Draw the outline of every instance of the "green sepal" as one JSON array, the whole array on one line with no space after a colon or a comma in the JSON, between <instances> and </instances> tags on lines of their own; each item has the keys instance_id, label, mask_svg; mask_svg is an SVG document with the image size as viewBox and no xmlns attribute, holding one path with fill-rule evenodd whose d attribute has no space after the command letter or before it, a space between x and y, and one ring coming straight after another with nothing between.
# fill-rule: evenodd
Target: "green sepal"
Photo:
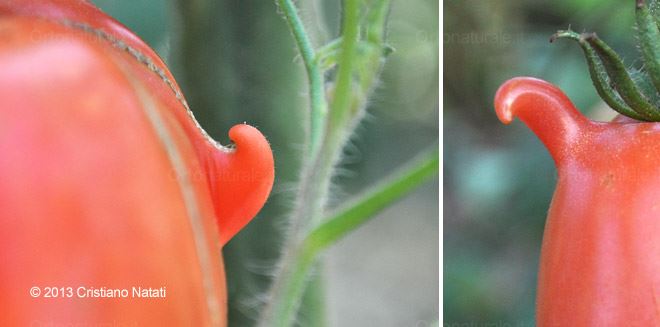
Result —
<instances>
[{"instance_id":1,"label":"green sepal","mask_svg":"<svg viewBox=\"0 0 660 327\"><path fill-rule=\"evenodd\" d=\"M612 49L594 33L583 33L580 37L591 45L600 58L606 71L614 87L618 92L622 99L635 111L641 115L648 117L654 121L660 121L660 111L655 106L651 104L646 96L642 94L627 71L623 62L616 52Z\"/></svg>"},{"instance_id":2,"label":"green sepal","mask_svg":"<svg viewBox=\"0 0 660 327\"><path fill-rule=\"evenodd\" d=\"M644 61L644 66L652 81L655 88L656 92L660 91L660 32L656 23L656 22L644 0L637 0L636 5L636 13L637 31L639 39L640 48Z\"/></svg>"},{"instance_id":3,"label":"green sepal","mask_svg":"<svg viewBox=\"0 0 660 327\"><path fill-rule=\"evenodd\" d=\"M650 101L656 108L660 108L660 93L657 92L653 83L647 73L642 69L629 68L628 71L632 79L639 89L641 93L647 95Z\"/></svg>"},{"instance_id":4,"label":"green sepal","mask_svg":"<svg viewBox=\"0 0 660 327\"><path fill-rule=\"evenodd\" d=\"M572 40L577 41L583 51L588 64L590 76L598 94L611 108L621 114L637 120L649 121L650 118L635 111L625 103L622 99L611 86L609 77L600 59L590 44L581 38L580 34L569 30L561 30L550 37L550 42L553 42L557 39L566 38Z\"/></svg>"}]
</instances>

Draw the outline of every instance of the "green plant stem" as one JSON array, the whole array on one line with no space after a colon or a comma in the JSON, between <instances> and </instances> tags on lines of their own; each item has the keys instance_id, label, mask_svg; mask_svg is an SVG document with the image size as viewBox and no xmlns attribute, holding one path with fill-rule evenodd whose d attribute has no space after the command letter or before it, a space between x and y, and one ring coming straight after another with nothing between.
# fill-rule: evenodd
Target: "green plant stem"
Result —
<instances>
[{"instance_id":1,"label":"green plant stem","mask_svg":"<svg viewBox=\"0 0 660 327\"><path fill-rule=\"evenodd\" d=\"M367 96L376 83L375 82L380 72L384 59L384 52L386 48L384 42L386 19L390 4L390 0L376 0L368 15L366 33L367 43L366 45L369 52L366 62L363 66L363 70L360 75L360 89L358 95L358 106L362 107L366 104Z\"/></svg>"},{"instance_id":2,"label":"green plant stem","mask_svg":"<svg viewBox=\"0 0 660 327\"><path fill-rule=\"evenodd\" d=\"M413 163L398 173L386 179L384 183L374 187L372 191L368 192L332 215L321 225L314 229L304 241L304 247L312 247L311 253L318 253L375 216L378 212L387 207L436 175L439 170L439 158L438 151L434 150L424 154Z\"/></svg>"},{"instance_id":3,"label":"green plant stem","mask_svg":"<svg viewBox=\"0 0 660 327\"><path fill-rule=\"evenodd\" d=\"M362 56L357 53L359 43L360 5L359 0L345 0L343 4L342 29L341 41L338 45L337 54L337 70L335 88L328 96L332 99L329 114L318 151L313 153L305 164L299 185L295 206L289 219L290 225L289 236L284 248L279 270L275 276L269 295L269 299L260 317L259 326L289 326L296 318L299 305L308 280L308 272L314 268L316 254L305 244L310 231L320 224L335 167L341 156L343 147L357 121L361 118L371 85L380 71L382 64L382 44L368 44L379 51L372 51L369 56ZM381 23L373 31L381 31L375 42L382 42L382 33L385 23L384 14L377 14L374 23ZM380 4L387 6L389 0L379 0ZM375 6L379 13L384 12L380 6ZM356 84L356 77L362 83ZM317 55L316 64L320 61Z\"/></svg>"},{"instance_id":4,"label":"green plant stem","mask_svg":"<svg viewBox=\"0 0 660 327\"><path fill-rule=\"evenodd\" d=\"M283 283L286 287L281 298L277 298L272 311L267 313L267 316L262 316L259 326L287 327L291 326L296 317L299 300L303 293L307 282L308 273L314 262L316 257L311 253L305 252L305 249L299 249L298 254L295 258L291 267L291 271L287 271L287 273L278 275L282 278Z\"/></svg>"},{"instance_id":5,"label":"green plant stem","mask_svg":"<svg viewBox=\"0 0 660 327\"><path fill-rule=\"evenodd\" d=\"M306 69L309 85L311 111L309 155L313 155L318 151L324 131L327 112L327 105L324 92L324 82L322 70L316 61L316 55L310 39L299 16L296 8L291 0L277 0L295 40Z\"/></svg>"},{"instance_id":6,"label":"green plant stem","mask_svg":"<svg viewBox=\"0 0 660 327\"><path fill-rule=\"evenodd\" d=\"M342 39L341 37L333 40L323 46L316 51L316 56L315 60L322 70L327 70L335 66L337 60L337 56L340 49L341 49Z\"/></svg>"},{"instance_id":7,"label":"green plant stem","mask_svg":"<svg viewBox=\"0 0 660 327\"><path fill-rule=\"evenodd\" d=\"M320 219L328 193L333 172L333 168L339 159L345 138L344 132L346 124L341 121L328 121L318 151L314 151L304 166L297 194L295 207L289 218L290 227L289 236L284 247L279 269L273 282L269 295L270 299L262 311L259 326L288 326L294 317L307 281L307 274L299 275L295 271L301 271L299 266L313 263L302 260L306 255L300 252L300 245L309 230L309 226L315 226ZM335 94L332 109L333 113L338 108L346 111L352 101L351 92L353 61L358 35L359 13L358 0L346 0L344 14L347 18L343 19L343 39L339 62L340 67L338 73L344 81L340 83L344 89L340 94ZM286 17L297 17L295 8L290 1L279 0ZM286 20L297 24L289 24L294 34L305 34L299 18ZM346 99L339 100L339 95ZM314 53L307 50L307 54ZM291 293L290 288L296 290ZM310 78L310 89L312 81Z\"/></svg>"},{"instance_id":8,"label":"green plant stem","mask_svg":"<svg viewBox=\"0 0 660 327\"><path fill-rule=\"evenodd\" d=\"M354 65L354 60L357 47L359 32L359 0L343 0L342 38L342 46L338 61L338 69L336 83L331 109L328 132L330 133L338 129L345 127L348 113L350 109L353 97L352 96Z\"/></svg>"},{"instance_id":9,"label":"green plant stem","mask_svg":"<svg viewBox=\"0 0 660 327\"><path fill-rule=\"evenodd\" d=\"M323 269L324 263L322 262L317 262L312 269L316 272L309 277L308 283L305 287L300 310L301 311L297 318L301 326L318 327L326 327L327 325L326 305L325 301L326 297L325 286L325 274Z\"/></svg>"},{"instance_id":10,"label":"green plant stem","mask_svg":"<svg viewBox=\"0 0 660 327\"><path fill-rule=\"evenodd\" d=\"M307 255L301 251L300 244L307 232L308 226L313 217L320 217L323 208L329 187L332 174L333 161L322 159L327 157L328 153L323 146L316 160L312 160L304 169L299 186L296 203L289 219L291 225L278 270L269 292L269 300L261 313L259 325L263 327L288 326L294 318L308 279L306 273L313 262L306 259Z\"/></svg>"},{"instance_id":11,"label":"green plant stem","mask_svg":"<svg viewBox=\"0 0 660 327\"><path fill-rule=\"evenodd\" d=\"M420 185L434 177L439 172L439 160L438 151L436 150L425 154L405 169L388 178L384 182L332 216L310 233L299 246L297 253L291 265L292 269L284 276L282 299L277 299L272 321L269 322L268 326L289 326L295 318L298 300L303 294L308 276L319 254L326 248L372 218L377 213L409 193Z\"/></svg>"}]
</instances>

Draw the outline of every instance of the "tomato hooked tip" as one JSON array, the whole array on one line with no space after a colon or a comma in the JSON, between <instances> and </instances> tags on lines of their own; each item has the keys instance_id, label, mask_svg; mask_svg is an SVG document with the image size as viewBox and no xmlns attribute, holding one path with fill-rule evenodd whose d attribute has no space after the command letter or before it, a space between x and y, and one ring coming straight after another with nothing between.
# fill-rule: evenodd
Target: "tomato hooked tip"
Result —
<instances>
[{"instance_id":1,"label":"tomato hooked tip","mask_svg":"<svg viewBox=\"0 0 660 327\"><path fill-rule=\"evenodd\" d=\"M502 85L496 93L495 102L495 110L498 117L504 124L509 124L516 117L522 120L539 138L546 146L555 160L559 162L568 146L583 136L583 132L590 125L590 121L578 112L566 95L558 87L539 79L528 77L518 77L509 80Z\"/></svg>"},{"instance_id":2,"label":"tomato hooked tip","mask_svg":"<svg viewBox=\"0 0 660 327\"><path fill-rule=\"evenodd\" d=\"M259 211L265 203L271 191L274 180L274 160L269 143L260 131L248 124L240 124L232 127L228 134L235 146L232 151L213 151L211 161L207 173L219 228L221 245L225 244L249 222Z\"/></svg>"},{"instance_id":3,"label":"tomato hooked tip","mask_svg":"<svg viewBox=\"0 0 660 327\"><path fill-rule=\"evenodd\" d=\"M500 87L496 93L494 105L497 117L503 124L510 124L518 114L517 110L521 109L526 111L526 107L516 105L516 102L523 93L529 92L529 86L549 84L541 80L531 77L516 77L507 81L502 85Z\"/></svg>"}]
</instances>

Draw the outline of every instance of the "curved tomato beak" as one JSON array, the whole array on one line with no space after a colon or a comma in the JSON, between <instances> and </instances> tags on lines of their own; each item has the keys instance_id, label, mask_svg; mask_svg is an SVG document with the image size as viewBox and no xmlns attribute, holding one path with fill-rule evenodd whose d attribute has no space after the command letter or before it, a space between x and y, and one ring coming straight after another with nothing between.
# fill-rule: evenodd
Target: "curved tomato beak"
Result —
<instances>
[{"instance_id":1,"label":"curved tomato beak","mask_svg":"<svg viewBox=\"0 0 660 327\"><path fill-rule=\"evenodd\" d=\"M220 230L220 241L223 246L250 221L264 205L272 188L274 177L274 159L269 144L263 135L255 128L245 124L240 124L230 129L229 134L230 139L235 143L235 148L231 150L214 150L210 151L209 161L206 166L208 180Z\"/></svg>"}]
</instances>

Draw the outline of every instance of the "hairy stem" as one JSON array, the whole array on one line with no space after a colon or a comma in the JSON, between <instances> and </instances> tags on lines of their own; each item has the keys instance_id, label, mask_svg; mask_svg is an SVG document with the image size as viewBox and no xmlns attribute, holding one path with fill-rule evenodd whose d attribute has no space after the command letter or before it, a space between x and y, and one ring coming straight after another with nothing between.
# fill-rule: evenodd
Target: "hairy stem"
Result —
<instances>
[{"instance_id":1,"label":"hairy stem","mask_svg":"<svg viewBox=\"0 0 660 327\"><path fill-rule=\"evenodd\" d=\"M316 153L320 145L322 136L324 132L325 118L327 114L327 105L324 93L324 83L322 71L319 66L316 60L316 55L310 39L299 16L296 8L291 0L278 0L278 3L293 35L302 58L307 72L309 86L311 110L310 116L311 120L310 125L310 135L309 154L312 155Z\"/></svg>"},{"instance_id":2,"label":"hairy stem","mask_svg":"<svg viewBox=\"0 0 660 327\"><path fill-rule=\"evenodd\" d=\"M332 133L338 129L342 128L345 124L352 100L352 94L355 54L357 47L359 32L359 0L343 0L343 9L344 13L342 21L342 46L338 61L338 68L336 86L332 103L331 104L331 112L329 124L329 133Z\"/></svg>"},{"instance_id":3,"label":"hairy stem","mask_svg":"<svg viewBox=\"0 0 660 327\"><path fill-rule=\"evenodd\" d=\"M289 236L285 245L279 269L273 282L269 296L269 300L262 312L259 322L259 326L289 326L295 317L307 280L308 265L312 264L313 260L300 246L310 227L315 225L320 219L328 194L334 166L339 159L345 138L343 134L345 123L328 121L327 126L318 151L311 152L311 158L306 162L300 182L296 199L296 205L289 219L290 227ZM339 74L344 82L338 82L345 90L340 94L335 94L332 109L333 113L338 107L337 103L342 104L339 108L345 110L350 105L351 99L352 70L356 45L358 36L359 8L357 0L347 0L344 15L351 17L344 20L344 24L352 24L353 26L343 28L343 32L350 31L342 35L343 41L349 38L352 40L342 42L342 48L339 63ZM295 7L289 7L283 6L282 9L295 13ZM298 33L305 33L304 28L297 28ZM293 5L288 1L283 4ZM346 98L340 100L340 96Z\"/></svg>"},{"instance_id":4,"label":"hairy stem","mask_svg":"<svg viewBox=\"0 0 660 327\"><path fill-rule=\"evenodd\" d=\"M363 115L367 96L382 66L382 41L386 14L389 0L377 0L367 22L367 44L372 51L364 55L357 52L360 45L360 2L356 0L344 0L343 4L342 33L340 41L330 46L329 51L333 52L336 45L337 61L337 70L334 90L327 95L332 99L330 109L318 150L306 161L299 185L295 207L289 219L291 227L278 272L273 282L268 301L259 321L260 326L288 326L296 319L298 307L307 283L310 270L314 269L317 252L307 244L308 234L322 223L322 216L335 167L341 156L344 145L353 128ZM312 64L323 62L317 54ZM328 51L321 51L324 57Z\"/></svg>"},{"instance_id":5,"label":"hairy stem","mask_svg":"<svg viewBox=\"0 0 660 327\"><path fill-rule=\"evenodd\" d=\"M316 253L320 252L375 216L376 214L436 175L439 170L439 152L435 150L423 154L397 173L385 179L386 181L337 211L326 219L324 223L312 231L305 240L304 246L312 248L311 252Z\"/></svg>"},{"instance_id":6,"label":"hairy stem","mask_svg":"<svg viewBox=\"0 0 660 327\"><path fill-rule=\"evenodd\" d=\"M297 196L296 205L289 219L291 225L288 238L283 251L282 259L269 293L269 300L261 313L259 326L289 326L295 317L307 280L308 266L314 262L303 252L299 245L307 232L311 217L319 217L325 204L335 159L328 158L330 151L326 151L323 145L316 160L312 161L305 168L300 182Z\"/></svg>"},{"instance_id":7,"label":"hairy stem","mask_svg":"<svg viewBox=\"0 0 660 327\"><path fill-rule=\"evenodd\" d=\"M335 242L371 219L379 212L435 176L439 170L439 158L437 150L426 153L402 170L385 179L386 181L365 194L344 208L339 210L324 223L314 229L298 246L296 255L290 264L290 269L283 277L282 301L277 301L272 320L263 326L289 326L295 318L298 299L302 296L308 276L313 268L317 258L322 251Z\"/></svg>"}]
</instances>

